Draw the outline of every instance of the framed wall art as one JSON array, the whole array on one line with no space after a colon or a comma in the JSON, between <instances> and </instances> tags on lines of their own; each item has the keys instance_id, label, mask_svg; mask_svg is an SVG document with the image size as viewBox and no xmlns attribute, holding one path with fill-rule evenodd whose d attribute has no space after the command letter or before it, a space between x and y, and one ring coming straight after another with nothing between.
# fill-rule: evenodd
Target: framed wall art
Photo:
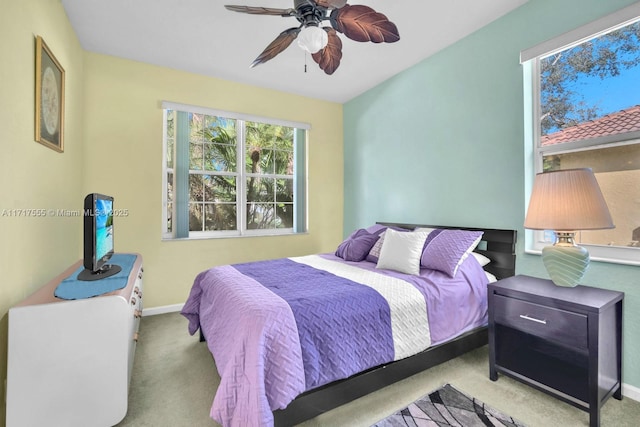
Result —
<instances>
[{"instance_id":1,"label":"framed wall art","mask_svg":"<svg viewBox=\"0 0 640 427\"><path fill-rule=\"evenodd\" d=\"M37 36L36 41L35 107L35 140L40 143L58 152L63 152L64 146L64 118L65 72L63 68L59 63L44 41L41 36Z\"/></svg>"}]
</instances>

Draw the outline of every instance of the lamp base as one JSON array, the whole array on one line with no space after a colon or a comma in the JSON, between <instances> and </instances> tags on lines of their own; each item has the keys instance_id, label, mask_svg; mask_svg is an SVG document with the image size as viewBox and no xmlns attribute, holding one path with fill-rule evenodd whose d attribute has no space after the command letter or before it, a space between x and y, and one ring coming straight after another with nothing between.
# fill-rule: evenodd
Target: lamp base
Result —
<instances>
[{"instance_id":1,"label":"lamp base","mask_svg":"<svg viewBox=\"0 0 640 427\"><path fill-rule=\"evenodd\" d=\"M558 242L551 246L544 247L542 251L542 257L543 263L553 283L559 286L568 287L574 287L579 284L589 264L590 260L588 251L584 248L573 243L573 233L557 233L558 237Z\"/></svg>"}]
</instances>

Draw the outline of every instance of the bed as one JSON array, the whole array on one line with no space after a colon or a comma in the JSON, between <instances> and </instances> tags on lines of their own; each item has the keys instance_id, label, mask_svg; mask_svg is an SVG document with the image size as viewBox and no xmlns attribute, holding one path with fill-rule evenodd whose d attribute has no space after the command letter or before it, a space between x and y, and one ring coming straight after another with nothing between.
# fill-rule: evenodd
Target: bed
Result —
<instances>
[{"instance_id":1,"label":"bed","mask_svg":"<svg viewBox=\"0 0 640 427\"><path fill-rule=\"evenodd\" d=\"M211 417L225 426L246 425L294 425L487 343L486 284L515 274L515 230L505 230L390 223L379 223L353 233L332 253L215 267L199 273L181 313L189 320L189 333L194 334L199 330L214 358L221 380L211 410Z\"/></svg>"}]
</instances>

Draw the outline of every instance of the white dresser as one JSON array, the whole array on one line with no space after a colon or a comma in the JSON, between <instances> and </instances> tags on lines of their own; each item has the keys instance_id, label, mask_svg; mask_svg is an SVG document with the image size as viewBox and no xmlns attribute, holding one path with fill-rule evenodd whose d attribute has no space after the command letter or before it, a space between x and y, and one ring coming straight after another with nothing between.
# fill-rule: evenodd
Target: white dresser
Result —
<instances>
[{"instance_id":1,"label":"white dresser","mask_svg":"<svg viewBox=\"0 0 640 427\"><path fill-rule=\"evenodd\" d=\"M53 293L60 282L82 266L82 261L77 262L9 311L7 394L7 427L46 426L50 427L61 426L66 427L113 426L122 420L127 413L128 389L132 370L142 308L142 256L134 253L135 259L124 289L90 298L70 300L56 298Z\"/></svg>"}]
</instances>

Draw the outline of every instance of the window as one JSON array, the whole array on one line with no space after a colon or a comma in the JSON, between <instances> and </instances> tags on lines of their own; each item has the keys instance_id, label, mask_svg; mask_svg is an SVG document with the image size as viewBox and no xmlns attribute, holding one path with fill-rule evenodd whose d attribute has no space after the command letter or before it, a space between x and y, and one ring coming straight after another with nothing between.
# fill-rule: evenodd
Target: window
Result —
<instances>
[{"instance_id":1,"label":"window","mask_svg":"<svg viewBox=\"0 0 640 427\"><path fill-rule=\"evenodd\" d=\"M593 259L623 263L640 264L640 92L638 84L640 80L640 6L635 4L614 14L522 53L521 59L525 64L525 77L530 77L532 88L530 97L533 107L531 128L533 152L533 170L537 172L588 167L593 169L617 228L607 230L579 231L576 236L579 244L587 247ZM553 232L530 232L526 249L536 251L553 242Z\"/></svg>"},{"instance_id":2,"label":"window","mask_svg":"<svg viewBox=\"0 0 640 427\"><path fill-rule=\"evenodd\" d=\"M163 103L164 115L164 133L163 238L198 238L274 234L292 234L306 231L306 132L308 125L261 118L172 103Z\"/></svg>"}]
</instances>

